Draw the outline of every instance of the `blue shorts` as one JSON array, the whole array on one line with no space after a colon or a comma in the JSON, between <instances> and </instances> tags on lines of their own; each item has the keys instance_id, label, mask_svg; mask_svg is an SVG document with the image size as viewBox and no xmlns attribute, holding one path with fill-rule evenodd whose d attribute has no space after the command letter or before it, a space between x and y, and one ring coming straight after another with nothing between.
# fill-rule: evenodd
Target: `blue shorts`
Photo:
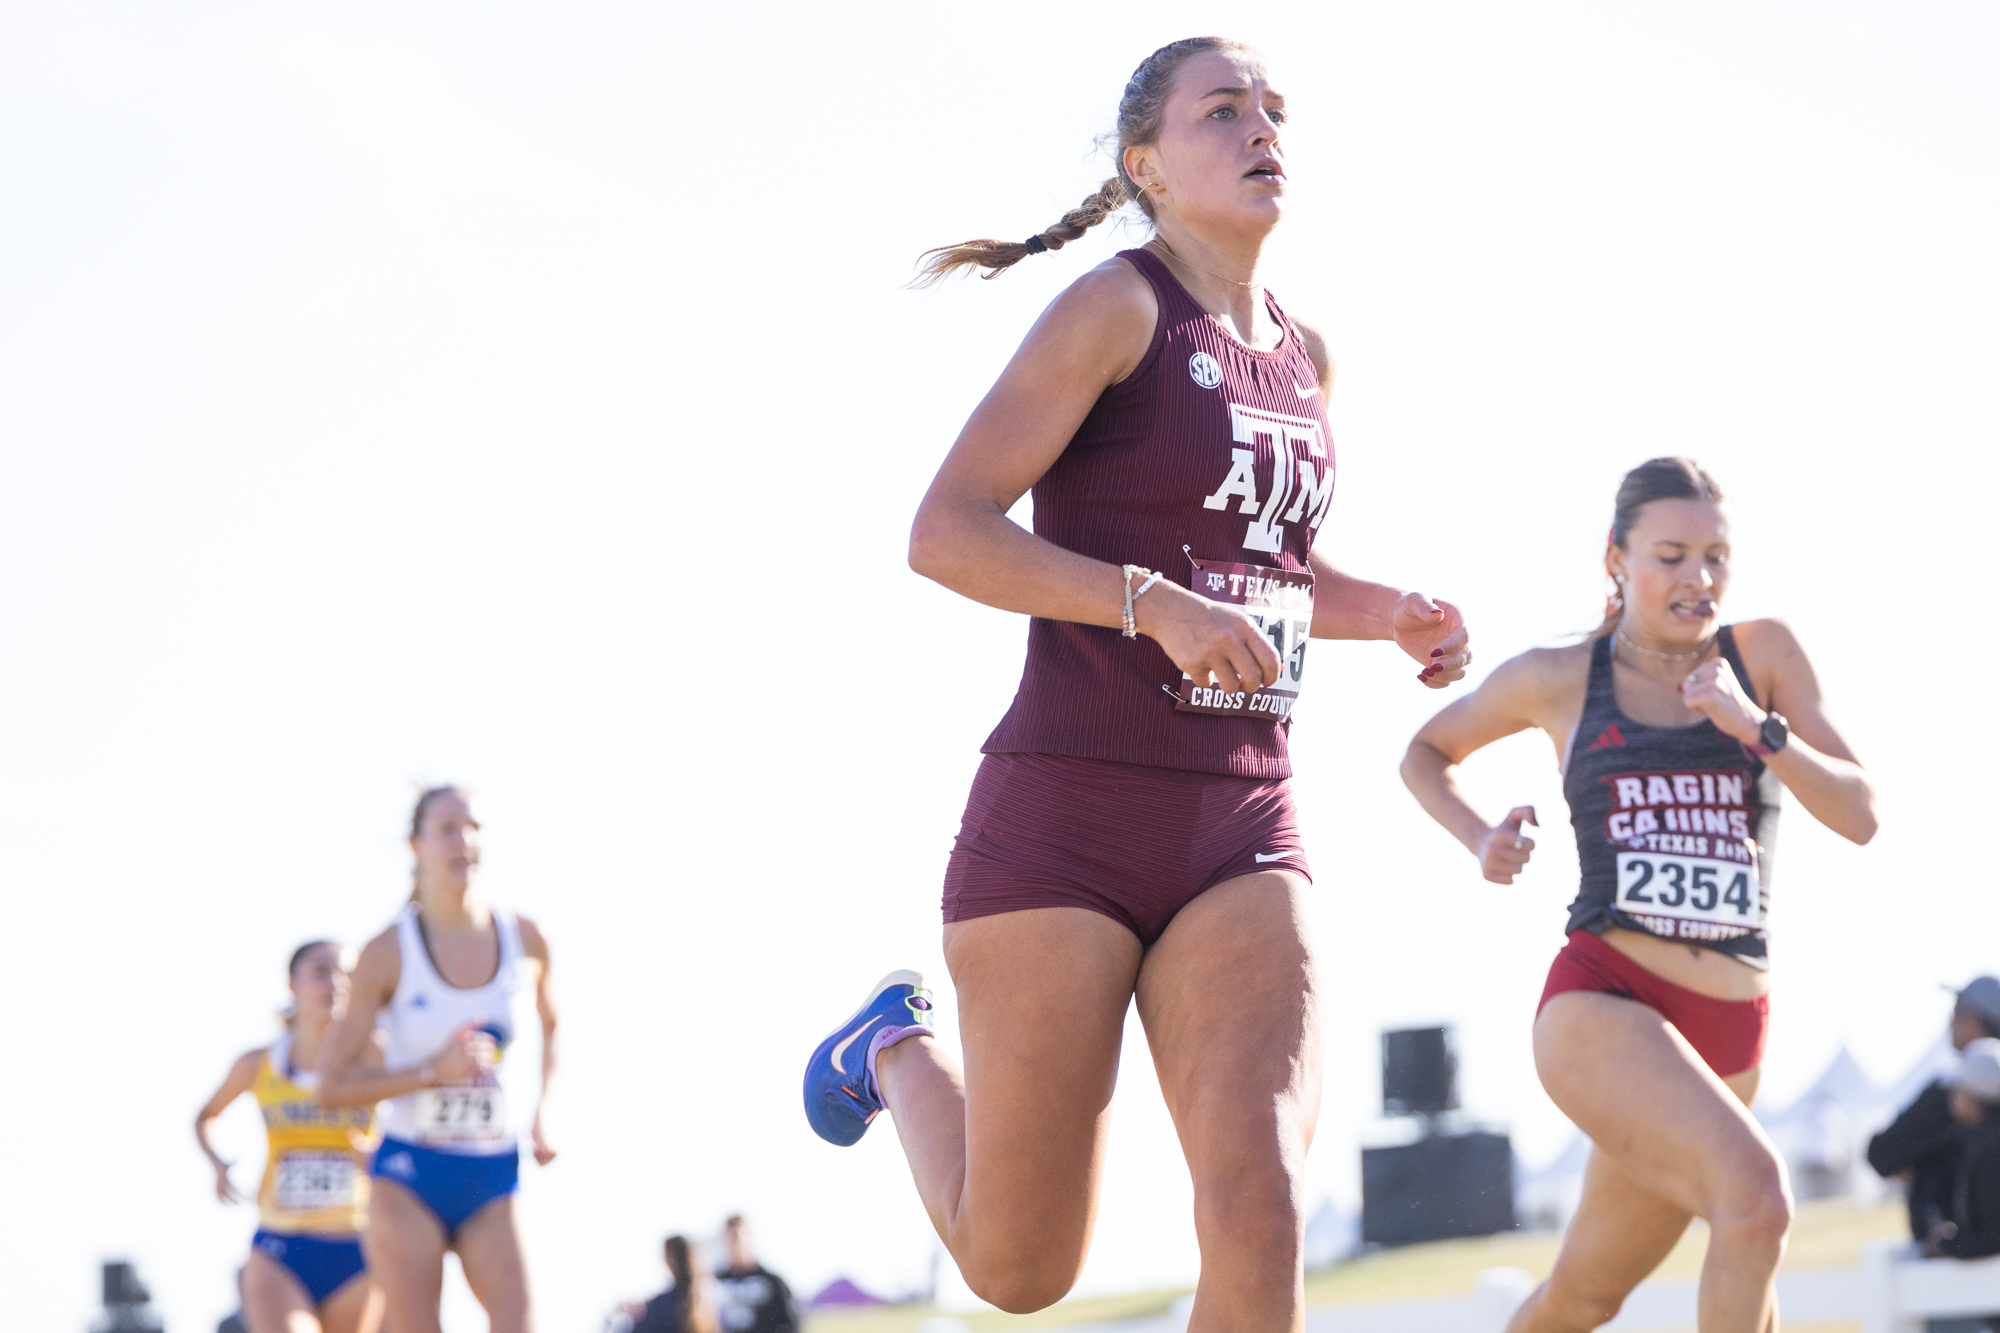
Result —
<instances>
[{"instance_id":1,"label":"blue shorts","mask_svg":"<svg viewBox=\"0 0 2000 1333\"><path fill-rule=\"evenodd\" d=\"M315 1305L321 1304L349 1281L365 1272L366 1267L358 1237L278 1233L260 1229L253 1236L252 1247L287 1268L306 1289Z\"/></svg>"},{"instance_id":2,"label":"blue shorts","mask_svg":"<svg viewBox=\"0 0 2000 1333\"><path fill-rule=\"evenodd\" d=\"M519 1178L519 1149L488 1155L448 1153L385 1137L375 1154L371 1175L395 1181L414 1193L442 1223L448 1238L487 1203L516 1192Z\"/></svg>"}]
</instances>

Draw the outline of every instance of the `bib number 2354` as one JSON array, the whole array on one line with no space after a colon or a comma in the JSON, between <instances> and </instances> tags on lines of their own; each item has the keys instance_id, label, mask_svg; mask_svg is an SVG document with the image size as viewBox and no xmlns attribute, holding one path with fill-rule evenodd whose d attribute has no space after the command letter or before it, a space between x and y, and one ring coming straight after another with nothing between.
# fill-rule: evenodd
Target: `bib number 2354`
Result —
<instances>
[{"instance_id":1,"label":"bib number 2354","mask_svg":"<svg viewBox=\"0 0 2000 1333\"><path fill-rule=\"evenodd\" d=\"M1271 643L1280 661L1280 680L1255 691L1226 691L1207 681L1197 683L1183 672L1175 695L1177 711L1223 716L1244 716L1278 721L1288 717L1302 689L1306 651L1313 615L1313 577L1310 573L1241 563L1192 559L1192 590L1214 601L1239 606Z\"/></svg>"},{"instance_id":2,"label":"bib number 2354","mask_svg":"<svg viewBox=\"0 0 2000 1333\"><path fill-rule=\"evenodd\" d=\"M1617 902L1619 909L1634 916L1669 919L1677 925L1676 934L1686 939L1709 934L1714 927L1754 929L1764 924L1757 872L1750 866L1698 857L1622 852L1616 856L1619 886Z\"/></svg>"}]
</instances>

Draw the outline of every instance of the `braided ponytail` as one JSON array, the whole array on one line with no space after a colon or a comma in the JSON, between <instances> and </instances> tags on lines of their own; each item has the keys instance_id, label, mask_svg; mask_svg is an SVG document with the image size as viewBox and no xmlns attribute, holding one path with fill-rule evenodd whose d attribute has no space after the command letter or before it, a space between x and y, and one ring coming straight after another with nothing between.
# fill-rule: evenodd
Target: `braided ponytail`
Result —
<instances>
[{"instance_id":1,"label":"braided ponytail","mask_svg":"<svg viewBox=\"0 0 2000 1333\"><path fill-rule=\"evenodd\" d=\"M1053 225L1021 242L980 239L928 250L919 256L915 287L926 287L962 268L980 268L984 279L992 279L1029 255L1061 248L1132 202L1150 219L1153 215L1150 200L1124 170L1124 150L1156 141L1177 72L1190 58L1207 51L1249 50L1241 43L1219 37L1198 37L1173 42L1153 52L1135 69L1121 97L1116 131L1101 138L1100 145L1112 152L1118 172Z\"/></svg>"},{"instance_id":2,"label":"braided ponytail","mask_svg":"<svg viewBox=\"0 0 2000 1333\"><path fill-rule=\"evenodd\" d=\"M979 239L929 250L919 257L919 274L914 286L928 286L960 268L977 267L987 270L980 276L989 280L1029 255L1059 249L1109 217L1133 197L1123 173L1110 178L1052 226L1021 243Z\"/></svg>"}]
</instances>

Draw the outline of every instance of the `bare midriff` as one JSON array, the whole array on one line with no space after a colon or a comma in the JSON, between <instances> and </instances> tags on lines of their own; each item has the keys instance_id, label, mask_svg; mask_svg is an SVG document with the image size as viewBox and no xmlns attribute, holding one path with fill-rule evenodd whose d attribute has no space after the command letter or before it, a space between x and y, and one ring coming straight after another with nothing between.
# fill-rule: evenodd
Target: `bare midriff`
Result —
<instances>
[{"instance_id":1,"label":"bare midriff","mask_svg":"<svg viewBox=\"0 0 2000 1333\"><path fill-rule=\"evenodd\" d=\"M1719 1000L1736 1001L1753 999L1770 991L1770 972L1750 966L1720 952L1665 940L1615 926L1602 932L1602 940L1655 975L1696 993Z\"/></svg>"}]
</instances>

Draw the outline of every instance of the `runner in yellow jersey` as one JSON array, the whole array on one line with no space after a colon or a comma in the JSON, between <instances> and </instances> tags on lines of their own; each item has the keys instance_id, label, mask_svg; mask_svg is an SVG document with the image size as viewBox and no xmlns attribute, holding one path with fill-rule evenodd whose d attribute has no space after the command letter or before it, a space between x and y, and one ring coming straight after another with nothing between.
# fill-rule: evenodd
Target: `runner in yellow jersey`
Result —
<instances>
[{"instance_id":1,"label":"runner in yellow jersey","mask_svg":"<svg viewBox=\"0 0 2000 1333\"><path fill-rule=\"evenodd\" d=\"M379 1333L383 1301L370 1285L359 1241L367 1220L367 1164L373 1107L327 1109L320 1104L313 1067L326 1031L346 1010L350 974L339 944L314 940L293 953L289 984L295 998L285 1031L269 1046L244 1053L197 1116L196 1138L216 1169L216 1193L223 1202L242 1202L225 1162L208 1141L209 1126L240 1094L254 1094L269 1137L267 1163L256 1197L260 1217L243 1277L243 1313L250 1333Z\"/></svg>"}]
</instances>

